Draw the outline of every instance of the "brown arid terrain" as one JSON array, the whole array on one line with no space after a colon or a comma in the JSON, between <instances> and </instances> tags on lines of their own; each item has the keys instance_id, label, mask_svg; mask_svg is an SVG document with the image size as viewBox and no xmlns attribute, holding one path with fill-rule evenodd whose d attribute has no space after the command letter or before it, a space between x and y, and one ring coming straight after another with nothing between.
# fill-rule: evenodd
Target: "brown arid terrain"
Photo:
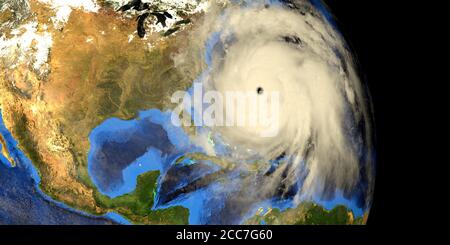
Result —
<instances>
[{"instance_id":1,"label":"brown arid terrain","mask_svg":"<svg viewBox=\"0 0 450 245\"><path fill-rule=\"evenodd\" d=\"M31 14L28 18L36 18L38 23L38 31L45 30L51 33L53 42L50 52L47 72L38 72L25 62L11 69L6 62L0 63L0 105L3 118L7 127L18 141L21 148L38 168L41 179L40 185L43 191L55 199L82 210L96 214L102 214L112 210L97 203L97 199L102 198L89 178L87 170L87 156L89 149L89 135L92 129L108 118L113 117L128 119L135 117L138 111L150 108L166 109L170 107L170 96L174 91L188 88L200 69L201 65L181 66L175 67L171 57L189 44L188 31L193 24L186 25L174 34L164 37L159 33L153 33L141 40L135 32L136 24L134 19L125 18L108 6L102 7L97 13L74 9L63 28L56 28L49 19L53 14L49 6L31 0ZM188 16L193 22L202 16ZM148 223L141 217L135 217L141 222ZM1 19L9 17L3 13Z\"/></svg>"},{"instance_id":2,"label":"brown arid terrain","mask_svg":"<svg viewBox=\"0 0 450 245\"><path fill-rule=\"evenodd\" d=\"M171 103L171 97L177 90L185 91L190 88L195 80L215 79L216 73L208 73L208 68L221 64L224 59L219 55L212 60L213 66L208 65L204 55L219 46L205 47L212 31L218 26L222 29L222 23L213 21L225 9L227 0L208 8L207 16L198 6L188 11L181 7L171 10L175 17L166 29L157 23L158 18L147 13L145 25L146 35L141 39L137 30L138 16L144 16L143 12L164 13L164 9L151 9L118 12L121 2L114 0L86 1L95 5L90 9L63 2L64 6L45 4L43 0L22 0L6 1L0 0L0 112L5 126L11 133L21 151L29 158L40 176L39 187L48 196L77 210L98 216L113 212L135 224L186 224L190 222L189 209L184 206L165 205L160 198L159 191L162 177L166 177L164 170L153 170L140 173L136 178L136 185L133 190L112 198L99 191L88 173L88 155L91 149L90 136L94 129L110 118L129 120L137 119L140 111L155 109L165 112L177 105ZM243 189L238 189L237 198L229 198L230 209L239 209L238 205L254 200L260 201L283 188L282 198L290 189L287 184L278 181L288 179L285 169L278 166L291 160L283 160L287 153L263 145L261 149L281 158L274 163L249 157L248 164L201 151L183 152L182 156L176 155L175 164L183 164L184 160L214 163L220 170L192 182L191 190L209 185L212 181L222 184L228 183L232 171L237 169ZM338 205L330 209L311 201L305 201L288 208L260 207L251 217L247 217L243 224L366 224L368 216L368 209L361 216L345 205ZM212 134L204 135L197 134L197 126L182 126L194 144L211 146L215 144ZM0 153L15 167L20 167L22 162L15 158L14 150L8 151L9 137L0 135ZM308 134L303 145L308 146L305 151L310 156L309 148L316 148L317 144L312 144L310 138L316 134L317 129ZM289 36L269 36L270 44L275 40L290 40L288 45L296 45ZM305 125L301 116L297 118L300 126L313 124L308 119ZM287 131L283 135L300 135L296 129ZM113 149L121 155L128 150L121 147ZM267 184L269 191L254 191ZM287 87L291 98L291 88L298 89L289 82ZM236 69L228 69L237 72L242 67L231 62ZM234 80L230 71L230 79L217 79L227 82ZM253 83L247 84L243 78L244 87L254 87ZM278 169L276 174L269 173L273 167ZM180 190L188 193L190 189L183 186ZM221 44L227 53L227 41ZM293 110L286 119L290 119L297 110ZM106 161L106 169L111 169L110 161ZM308 88L322 88L308 83ZM245 34L243 40L254 40ZM292 96L293 103L297 103L297 96ZM300 86L298 91L310 91ZM302 148L295 148L295 152L303 152ZM347 180L338 174L337 180ZM246 63L253 64L246 59L241 59ZM308 112L304 118L311 118ZM334 166L325 169L338 169ZM180 3L173 0L172 5ZM330 151L323 150L324 155ZM182 120L192 120L188 117Z\"/></svg>"},{"instance_id":3,"label":"brown arid terrain","mask_svg":"<svg viewBox=\"0 0 450 245\"><path fill-rule=\"evenodd\" d=\"M13 158L11 156L7 148L7 145L5 139L0 134L0 139L1 155L2 155L13 165L11 166L15 166L15 162Z\"/></svg>"}]
</instances>

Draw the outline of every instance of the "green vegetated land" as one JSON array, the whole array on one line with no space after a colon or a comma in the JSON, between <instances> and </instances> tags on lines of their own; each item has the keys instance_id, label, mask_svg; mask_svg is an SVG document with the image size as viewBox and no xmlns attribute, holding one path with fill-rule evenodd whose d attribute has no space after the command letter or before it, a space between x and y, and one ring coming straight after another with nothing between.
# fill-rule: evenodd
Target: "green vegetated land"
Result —
<instances>
[{"instance_id":1,"label":"green vegetated land","mask_svg":"<svg viewBox=\"0 0 450 245\"><path fill-rule=\"evenodd\" d=\"M327 210L323 207L317 204L310 202L306 202L299 204L296 208L288 209L285 211L281 211L278 209L273 209L263 214L257 214L245 222L247 224L256 224L279 225L283 224L296 225L341 225L356 224L354 225L364 224L362 217L354 218L353 213L346 207L342 205L338 205L331 210Z\"/></svg>"},{"instance_id":2,"label":"green vegetated land","mask_svg":"<svg viewBox=\"0 0 450 245\"><path fill-rule=\"evenodd\" d=\"M189 210L181 206L177 206L159 210L151 210L153 206L154 202L157 180L160 173L159 171L151 171L138 176L136 189L132 192L112 199L97 192L95 196L97 202L99 206L112 210L124 216L135 223L146 224L188 224Z\"/></svg>"}]
</instances>

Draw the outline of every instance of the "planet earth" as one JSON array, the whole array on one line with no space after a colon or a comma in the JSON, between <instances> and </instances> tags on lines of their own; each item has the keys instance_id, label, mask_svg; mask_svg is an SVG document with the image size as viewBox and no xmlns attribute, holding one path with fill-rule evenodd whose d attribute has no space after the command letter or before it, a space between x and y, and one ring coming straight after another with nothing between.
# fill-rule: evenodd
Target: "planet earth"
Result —
<instances>
[{"instance_id":1,"label":"planet earth","mask_svg":"<svg viewBox=\"0 0 450 245\"><path fill-rule=\"evenodd\" d=\"M366 224L372 202L375 177L375 157L373 119L370 96L356 58L331 12L321 0L63 0L0 0L0 224L242 224L261 225L284 224ZM266 107L251 107L248 98L252 98Z\"/></svg>"}]
</instances>

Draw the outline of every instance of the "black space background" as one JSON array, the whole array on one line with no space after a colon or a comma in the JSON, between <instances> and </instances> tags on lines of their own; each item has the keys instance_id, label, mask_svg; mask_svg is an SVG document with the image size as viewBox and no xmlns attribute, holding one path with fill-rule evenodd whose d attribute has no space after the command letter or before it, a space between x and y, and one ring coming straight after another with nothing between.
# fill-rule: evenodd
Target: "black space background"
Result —
<instances>
[{"instance_id":1,"label":"black space background","mask_svg":"<svg viewBox=\"0 0 450 245\"><path fill-rule=\"evenodd\" d=\"M382 3L375 1L329 0L324 1L335 15L338 25L356 56L361 70L361 76L368 86L373 104L376 152L377 150L377 169L375 185L374 201L368 221L368 225L388 225L387 222L392 222L393 218L398 216L398 210L402 205L396 185L399 181L395 169L398 165L394 158L398 149L395 145L394 139L397 133L392 117L396 110L390 96L394 85L391 63L394 41L390 31L394 32L393 25L386 12L382 8ZM397 205L393 206L393 199Z\"/></svg>"},{"instance_id":2,"label":"black space background","mask_svg":"<svg viewBox=\"0 0 450 245\"><path fill-rule=\"evenodd\" d=\"M294 242L298 244L317 241L336 242L358 241L363 242L377 241L379 242L396 240L415 239L424 236L424 226L428 225L427 217L435 215L434 211L421 206L424 201L418 200L424 193L409 169L416 169L420 160L409 146L412 140L408 133L409 129L408 104L405 87L414 85L415 81L405 77L403 73L414 73L413 68L406 68L408 47L415 40L407 35L409 20L405 17L407 10L406 5L414 3L407 1L346 0L324 0L337 19L337 23L357 57L371 94L374 108L377 155L377 168L374 199L367 226L347 227L328 226L310 227L270 227L273 231L275 241ZM77 227L69 226L67 227L0 227L0 233L7 232L0 237L53 240L57 242L68 241L90 241L105 242L113 240L127 243L136 242L147 244L175 241L176 231L182 231L184 227ZM221 227L201 227L185 227L190 230L203 231L220 231ZM243 227L226 227L231 230Z\"/></svg>"},{"instance_id":3,"label":"black space background","mask_svg":"<svg viewBox=\"0 0 450 245\"><path fill-rule=\"evenodd\" d=\"M368 85L372 98L375 120L375 125L377 156L377 169L375 185L374 200L368 222L368 234L369 240L385 240L389 237L395 237L401 240L423 237L427 226L436 225L433 220L440 215L428 207L429 198L433 195L423 183L429 182L421 165L429 165L432 159L426 159L420 156L425 150L422 136L423 130L416 125L421 123L419 113L425 109L413 103L419 100L428 100L425 91L421 91L421 96L414 96L413 92L417 90L420 82L430 82L422 80L419 74L418 64L423 67L420 54L410 55L419 47L424 47L425 43L420 38L421 30L429 28L424 20L429 7L421 4L417 1L333 0L324 0L337 19L338 25L358 58L363 77Z\"/></svg>"}]
</instances>

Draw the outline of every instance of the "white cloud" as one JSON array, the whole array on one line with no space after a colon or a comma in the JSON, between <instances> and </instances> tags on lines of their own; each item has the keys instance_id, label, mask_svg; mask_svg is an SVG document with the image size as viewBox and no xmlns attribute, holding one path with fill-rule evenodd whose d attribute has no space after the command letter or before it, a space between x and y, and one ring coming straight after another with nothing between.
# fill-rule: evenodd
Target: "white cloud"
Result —
<instances>
[{"instance_id":1,"label":"white cloud","mask_svg":"<svg viewBox=\"0 0 450 245\"><path fill-rule=\"evenodd\" d=\"M56 15L52 19L54 25L58 28L62 27L67 21L73 9L82 9L89 12L97 12L99 8L98 4L93 0L39 0L39 2L50 5L52 9L56 11Z\"/></svg>"},{"instance_id":2,"label":"white cloud","mask_svg":"<svg viewBox=\"0 0 450 245\"><path fill-rule=\"evenodd\" d=\"M3 57L14 65L21 63L28 64L32 64L34 69L39 70L48 60L49 50L52 45L52 38L50 33L46 32L42 32L38 33L37 30L38 22L30 22L19 27L11 32L12 37L8 39L4 36L0 37L0 57Z\"/></svg>"}]
</instances>

